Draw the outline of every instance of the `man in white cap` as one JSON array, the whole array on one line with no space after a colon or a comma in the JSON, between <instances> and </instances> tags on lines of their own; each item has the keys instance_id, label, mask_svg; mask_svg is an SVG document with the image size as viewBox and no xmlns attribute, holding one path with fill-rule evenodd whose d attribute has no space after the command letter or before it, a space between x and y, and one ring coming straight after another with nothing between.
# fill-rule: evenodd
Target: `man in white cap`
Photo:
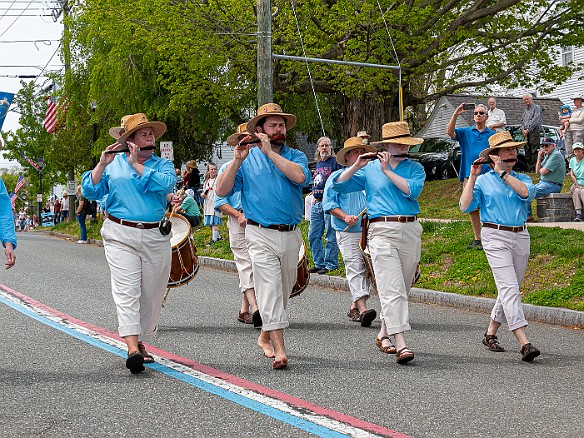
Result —
<instances>
[{"instance_id":1,"label":"man in white cap","mask_svg":"<svg viewBox=\"0 0 584 438\"><path fill-rule=\"evenodd\" d=\"M572 112L569 120L570 124L565 134L565 138L566 156L569 158L573 156L572 149L572 144L579 142L584 142L584 105L583 107L584 96L580 92L572 96L572 98L575 106Z\"/></svg>"}]
</instances>

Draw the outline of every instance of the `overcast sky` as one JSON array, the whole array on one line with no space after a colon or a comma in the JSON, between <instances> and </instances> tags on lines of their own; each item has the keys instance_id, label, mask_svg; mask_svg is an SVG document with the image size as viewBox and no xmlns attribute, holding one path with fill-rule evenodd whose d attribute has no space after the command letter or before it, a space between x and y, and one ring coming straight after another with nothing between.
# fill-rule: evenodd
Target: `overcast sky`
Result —
<instances>
[{"instance_id":1,"label":"overcast sky","mask_svg":"<svg viewBox=\"0 0 584 438\"><path fill-rule=\"evenodd\" d=\"M21 79L7 76L32 75L39 75L46 64L48 71L61 70L62 64L58 50L63 29L61 18L56 22L50 17L42 16L51 14L51 7L56 8L57 1L21 0L0 0L0 91L18 94ZM11 106L11 111L9 111L4 121L2 132L18 129L19 115L12 110L15 106ZM36 84L43 85L48 78L41 76L36 79ZM26 81L35 81L35 79L22 79ZM47 40L44 44L41 40ZM0 164L5 161L1 159ZM33 41L37 41L36 45Z\"/></svg>"}]
</instances>

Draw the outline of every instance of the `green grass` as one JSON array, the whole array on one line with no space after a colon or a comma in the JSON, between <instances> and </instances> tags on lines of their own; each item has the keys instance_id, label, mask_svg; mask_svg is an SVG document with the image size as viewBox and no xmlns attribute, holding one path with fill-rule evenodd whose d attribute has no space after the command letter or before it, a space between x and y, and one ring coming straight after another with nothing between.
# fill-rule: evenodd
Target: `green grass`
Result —
<instances>
[{"instance_id":1,"label":"green grass","mask_svg":"<svg viewBox=\"0 0 584 438\"><path fill-rule=\"evenodd\" d=\"M422 275L416 286L453 293L491 298L496 296L496 288L484 251L469 250L465 247L473 239L468 215L461 213L458 207L460 192L458 180L452 179L443 181L428 181L420 198L421 218L451 219L451 222L423 222L421 269ZM527 272L521 288L523 302L554 307L561 307L584 311L584 235L583 231L541 227L530 227L531 243L531 253ZM233 256L229 247L227 226L225 218L219 232L224 240L207 247L212 235L209 227L199 226L192 231L199 255L232 260ZM55 231L79 237L78 222L69 222L52 227ZM100 239L99 230L101 222L93 224L87 222L89 238ZM339 268L328 275L345 276L344 263L339 255ZM309 222L304 221L299 225L306 244ZM313 267L311 251L307 243L307 254L309 265ZM567 180L563 192L569 191L570 184Z\"/></svg>"}]
</instances>

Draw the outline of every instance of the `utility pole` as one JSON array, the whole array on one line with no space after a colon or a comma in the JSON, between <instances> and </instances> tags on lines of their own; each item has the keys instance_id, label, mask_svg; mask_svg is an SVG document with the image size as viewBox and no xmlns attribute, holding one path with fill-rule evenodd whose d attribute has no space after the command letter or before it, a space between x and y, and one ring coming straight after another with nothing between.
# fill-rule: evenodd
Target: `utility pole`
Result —
<instances>
[{"instance_id":1,"label":"utility pole","mask_svg":"<svg viewBox=\"0 0 584 438\"><path fill-rule=\"evenodd\" d=\"M257 81L258 107L266 103L273 102L273 83L272 60L272 37L271 4L271 0L257 0Z\"/></svg>"}]
</instances>

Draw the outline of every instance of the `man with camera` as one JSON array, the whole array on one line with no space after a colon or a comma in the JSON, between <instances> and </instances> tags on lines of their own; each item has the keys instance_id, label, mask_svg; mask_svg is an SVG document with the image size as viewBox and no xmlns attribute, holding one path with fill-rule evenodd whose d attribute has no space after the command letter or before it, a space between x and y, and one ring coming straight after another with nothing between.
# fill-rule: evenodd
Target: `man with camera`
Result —
<instances>
[{"instance_id":1,"label":"man with camera","mask_svg":"<svg viewBox=\"0 0 584 438\"><path fill-rule=\"evenodd\" d=\"M488 139L496 132L486 126L488 115L488 111L485 105L481 104L476 105L472 103L461 103L455 110L447 126L446 133L453 139L459 141L461 156L459 178L464 188L468 180L473 162L478 158L481 151L489 147ZM479 210L468 212L475 239L466 247L469 249L475 248L482 249L481 236L481 227ZM466 127L456 127L458 116L468 110L474 110L474 125ZM482 173L488 171L487 167L483 166Z\"/></svg>"}]
</instances>

